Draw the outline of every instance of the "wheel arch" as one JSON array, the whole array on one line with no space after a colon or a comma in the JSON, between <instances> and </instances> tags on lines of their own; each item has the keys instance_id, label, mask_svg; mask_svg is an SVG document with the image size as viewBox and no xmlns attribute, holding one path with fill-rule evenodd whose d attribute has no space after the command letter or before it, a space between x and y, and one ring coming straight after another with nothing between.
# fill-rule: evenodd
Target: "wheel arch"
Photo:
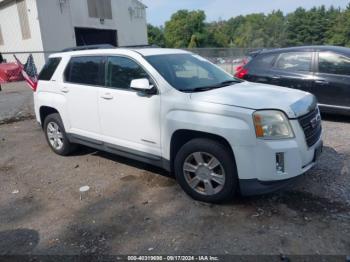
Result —
<instances>
[{"instance_id":1,"label":"wheel arch","mask_svg":"<svg viewBox=\"0 0 350 262\"><path fill-rule=\"evenodd\" d=\"M223 137L219 135L205 132L185 129L179 129L181 130L176 130L172 135L170 145L170 170L173 171L174 169L174 160L177 153L183 145L190 141L194 139L200 138L204 138L212 140L218 142L226 147L231 155L233 160L234 160L234 164L236 163L235 158L235 156L232 148L229 142Z\"/></svg>"},{"instance_id":2,"label":"wheel arch","mask_svg":"<svg viewBox=\"0 0 350 262\"><path fill-rule=\"evenodd\" d=\"M52 107L46 106L41 106L39 110L41 126L43 127L44 126L44 122L46 117L51 114L57 113L59 114L58 110Z\"/></svg>"}]
</instances>

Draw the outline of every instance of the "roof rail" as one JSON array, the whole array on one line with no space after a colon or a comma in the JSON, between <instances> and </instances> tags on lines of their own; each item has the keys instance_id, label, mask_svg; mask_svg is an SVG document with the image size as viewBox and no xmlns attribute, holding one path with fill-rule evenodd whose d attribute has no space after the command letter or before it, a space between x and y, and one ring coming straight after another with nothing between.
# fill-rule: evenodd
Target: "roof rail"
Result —
<instances>
[{"instance_id":1,"label":"roof rail","mask_svg":"<svg viewBox=\"0 0 350 262\"><path fill-rule=\"evenodd\" d=\"M253 57L254 57L258 55L262 52L268 49L261 48L263 49L259 49L252 51L250 51L246 54Z\"/></svg>"},{"instance_id":2,"label":"roof rail","mask_svg":"<svg viewBox=\"0 0 350 262\"><path fill-rule=\"evenodd\" d=\"M79 51L85 50L102 49L114 49L115 47L115 46L108 44L101 44L99 45L90 45L80 46L68 48L62 50L62 52Z\"/></svg>"},{"instance_id":3,"label":"roof rail","mask_svg":"<svg viewBox=\"0 0 350 262\"><path fill-rule=\"evenodd\" d=\"M118 48L161 48L157 45L154 44L150 45L135 45L121 46Z\"/></svg>"},{"instance_id":4,"label":"roof rail","mask_svg":"<svg viewBox=\"0 0 350 262\"><path fill-rule=\"evenodd\" d=\"M90 45L80 46L63 49L61 52L80 51L87 50L102 49L106 49L123 48L159 48L159 46L153 44L151 45L136 45L122 46L116 47L112 45L108 44L100 44L98 45Z\"/></svg>"}]
</instances>

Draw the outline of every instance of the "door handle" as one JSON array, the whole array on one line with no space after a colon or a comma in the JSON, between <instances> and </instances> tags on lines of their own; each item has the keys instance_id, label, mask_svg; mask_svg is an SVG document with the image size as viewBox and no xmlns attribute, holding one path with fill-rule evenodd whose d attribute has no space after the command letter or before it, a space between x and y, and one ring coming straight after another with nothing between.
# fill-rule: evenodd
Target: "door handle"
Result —
<instances>
[{"instance_id":1,"label":"door handle","mask_svg":"<svg viewBox=\"0 0 350 262\"><path fill-rule=\"evenodd\" d=\"M66 93L70 92L68 91L70 90L66 87L62 87L64 88L61 88L61 92Z\"/></svg>"},{"instance_id":2,"label":"door handle","mask_svg":"<svg viewBox=\"0 0 350 262\"><path fill-rule=\"evenodd\" d=\"M330 83L328 81L322 80L315 80L315 83L321 85L327 85Z\"/></svg>"},{"instance_id":3,"label":"door handle","mask_svg":"<svg viewBox=\"0 0 350 262\"><path fill-rule=\"evenodd\" d=\"M109 93L105 93L107 94L104 94L100 97L103 99L108 100L112 100L113 98L113 96Z\"/></svg>"}]
</instances>

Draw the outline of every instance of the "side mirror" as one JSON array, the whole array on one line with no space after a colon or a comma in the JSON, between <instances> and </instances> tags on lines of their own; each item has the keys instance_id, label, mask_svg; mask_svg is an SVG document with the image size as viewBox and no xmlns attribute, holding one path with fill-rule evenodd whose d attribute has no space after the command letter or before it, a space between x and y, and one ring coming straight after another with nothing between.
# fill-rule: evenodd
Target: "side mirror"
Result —
<instances>
[{"instance_id":1,"label":"side mirror","mask_svg":"<svg viewBox=\"0 0 350 262\"><path fill-rule=\"evenodd\" d=\"M150 91L152 90L154 86L150 84L149 80L146 78L141 78L143 79L138 79L132 80L130 85L131 89L133 89L137 91L146 91L144 92Z\"/></svg>"}]
</instances>

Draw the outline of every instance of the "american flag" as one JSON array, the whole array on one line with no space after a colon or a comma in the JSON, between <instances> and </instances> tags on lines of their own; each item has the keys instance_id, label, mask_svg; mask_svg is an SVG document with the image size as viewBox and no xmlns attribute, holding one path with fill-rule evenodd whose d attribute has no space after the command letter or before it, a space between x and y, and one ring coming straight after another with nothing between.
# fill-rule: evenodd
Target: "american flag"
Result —
<instances>
[{"instance_id":1,"label":"american flag","mask_svg":"<svg viewBox=\"0 0 350 262\"><path fill-rule=\"evenodd\" d=\"M17 63L21 70L23 76L28 85L32 88L33 91L36 91L37 86L38 82L38 76L37 71L32 54L30 54L28 58L26 63L23 65L18 58L14 55L15 58Z\"/></svg>"}]
</instances>

